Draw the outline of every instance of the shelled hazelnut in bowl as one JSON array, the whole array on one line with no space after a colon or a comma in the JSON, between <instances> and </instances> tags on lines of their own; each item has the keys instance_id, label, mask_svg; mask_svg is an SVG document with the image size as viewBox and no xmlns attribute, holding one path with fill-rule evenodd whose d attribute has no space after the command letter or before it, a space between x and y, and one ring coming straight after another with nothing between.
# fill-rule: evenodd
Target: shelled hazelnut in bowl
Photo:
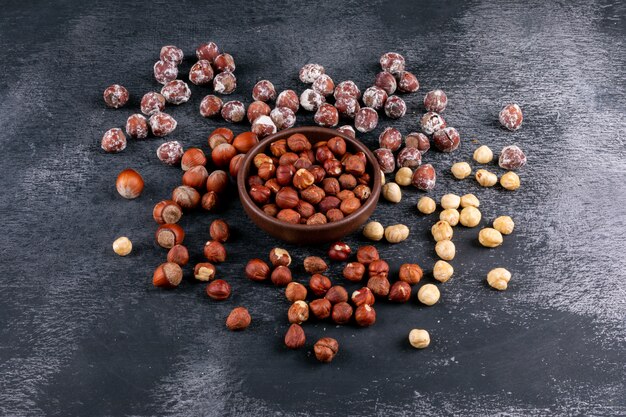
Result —
<instances>
[{"instance_id":1,"label":"shelled hazelnut in bowl","mask_svg":"<svg viewBox=\"0 0 626 417\"><path fill-rule=\"evenodd\" d=\"M300 127L284 130L265 139L248 152L240 167L237 180L240 199L247 214L259 227L271 235L291 243L310 244L337 240L360 227L369 217L374 210L380 193L381 181L381 172L376 159L366 146L359 141L334 129L315 127ZM275 210L264 210L271 205Z\"/></svg>"}]
</instances>

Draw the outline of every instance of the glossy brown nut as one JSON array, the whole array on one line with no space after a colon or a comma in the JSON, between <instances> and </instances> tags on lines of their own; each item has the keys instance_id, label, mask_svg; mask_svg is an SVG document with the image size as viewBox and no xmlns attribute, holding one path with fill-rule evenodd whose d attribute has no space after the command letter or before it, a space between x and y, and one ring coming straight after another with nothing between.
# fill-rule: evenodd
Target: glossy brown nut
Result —
<instances>
[{"instance_id":1,"label":"glossy brown nut","mask_svg":"<svg viewBox=\"0 0 626 417\"><path fill-rule=\"evenodd\" d=\"M222 243L227 241L230 235L229 226L224 220L220 219L216 219L211 223L210 228L210 235L213 240L217 241Z\"/></svg>"},{"instance_id":2,"label":"glossy brown nut","mask_svg":"<svg viewBox=\"0 0 626 417\"><path fill-rule=\"evenodd\" d=\"M364 304L357 307L355 313L355 321L357 325L362 327L366 327L370 326L374 324L376 320L376 314L375 309L368 304Z\"/></svg>"},{"instance_id":3,"label":"glossy brown nut","mask_svg":"<svg viewBox=\"0 0 626 417\"><path fill-rule=\"evenodd\" d=\"M266 204L269 202L271 195L271 190L267 186L261 185L255 185L251 186L249 193L252 200L259 205Z\"/></svg>"},{"instance_id":4,"label":"glossy brown nut","mask_svg":"<svg viewBox=\"0 0 626 417\"><path fill-rule=\"evenodd\" d=\"M365 173L366 163L362 159L362 158L357 155L353 155L344 160L344 166L346 172L356 176L360 176Z\"/></svg>"},{"instance_id":5,"label":"glossy brown nut","mask_svg":"<svg viewBox=\"0 0 626 417\"><path fill-rule=\"evenodd\" d=\"M320 225L328 223L328 219L327 218L324 214L320 213L315 213L315 214L308 218L306 222L307 225Z\"/></svg>"},{"instance_id":6,"label":"glossy brown nut","mask_svg":"<svg viewBox=\"0 0 626 417\"><path fill-rule=\"evenodd\" d=\"M167 261L175 263L181 266L183 266L187 264L189 260L189 254L187 249L184 245L177 244L171 248L168 252L167 257Z\"/></svg>"},{"instance_id":7,"label":"glossy brown nut","mask_svg":"<svg viewBox=\"0 0 626 417\"><path fill-rule=\"evenodd\" d=\"M295 174L293 178L293 186L299 190L303 190L314 184L315 180L314 176L311 172L303 168L298 170Z\"/></svg>"},{"instance_id":8,"label":"glossy brown nut","mask_svg":"<svg viewBox=\"0 0 626 417\"><path fill-rule=\"evenodd\" d=\"M262 211L263 209L264 213L271 217L276 217L279 211L279 208L274 204L267 204L262 206Z\"/></svg>"},{"instance_id":9,"label":"glossy brown nut","mask_svg":"<svg viewBox=\"0 0 626 417\"><path fill-rule=\"evenodd\" d=\"M303 190L302 190L300 194L302 199L314 205L318 204L324 199L326 195L323 189L315 185L313 185Z\"/></svg>"},{"instance_id":10,"label":"glossy brown nut","mask_svg":"<svg viewBox=\"0 0 626 417\"><path fill-rule=\"evenodd\" d=\"M331 316L332 305L329 300L324 298L320 298L312 301L309 305L310 313L316 318L320 320L325 319Z\"/></svg>"},{"instance_id":11,"label":"glossy brown nut","mask_svg":"<svg viewBox=\"0 0 626 417\"><path fill-rule=\"evenodd\" d=\"M215 241L209 241L205 244L203 252L205 256L209 262L216 263L224 262L226 259L226 250L223 245L219 242Z\"/></svg>"},{"instance_id":12,"label":"glossy brown nut","mask_svg":"<svg viewBox=\"0 0 626 417\"><path fill-rule=\"evenodd\" d=\"M301 215L296 211L292 209L282 209L277 213L276 218L287 223L295 224L299 224L301 220Z\"/></svg>"},{"instance_id":13,"label":"glossy brown nut","mask_svg":"<svg viewBox=\"0 0 626 417\"><path fill-rule=\"evenodd\" d=\"M277 286L287 286L292 280L292 275L290 269L286 266L277 266L272 272L270 278L273 284Z\"/></svg>"},{"instance_id":14,"label":"glossy brown nut","mask_svg":"<svg viewBox=\"0 0 626 417\"><path fill-rule=\"evenodd\" d=\"M177 224L162 224L157 230L155 236L157 242L160 246L164 248L169 249L178 244L182 244L185 234L181 226Z\"/></svg>"},{"instance_id":15,"label":"glossy brown nut","mask_svg":"<svg viewBox=\"0 0 626 417\"><path fill-rule=\"evenodd\" d=\"M421 268L418 264L411 264L405 263L400 266L399 277L400 280L409 284L412 285L419 283L423 275L423 272Z\"/></svg>"},{"instance_id":16,"label":"glossy brown nut","mask_svg":"<svg viewBox=\"0 0 626 417\"><path fill-rule=\"evenodd\" d=\"M266 280L270 275L270 269L268 265L263 260L259 259L250 259L245 268L245 274L247 278L253 281L257 281L257 282Z\"/></svg>"},{"instance_id":17,"label":"glossy brown nut","mask_svg":"<svg viewBox=\"0 0 626 417\"><path fill-rule=\"evenodd\" d=\"M290 349L298 349L304 346L306 342L306 338L305 333L303 329L299 324L294 323L290 325L290 327L285 335L284 342L286 347Z\"/></svg>"},{"instance_id":18,"label":"glossy brown nut","mask_svg":"<svg viewBox=\"0 0 626 417\"><path fill-rule=\"evenodd\" d=\"M217 206L219 199L217 193L213 192L214 191L210 191L208 192L202 196L201 205L204 210L211 211Z\"/></svg>"},{"instance_id":19,"label":"glossy brown nut","mask_svg":"<svg viewBox=\"0 0 626 417\"><path fill-rule=\"evenodd\" d=\"M201 197L197 190L192 187L183 185L175 188L172 193L172 200L184 209L192 209L198 206L200 202Z\"/></svg>"},{"instance_id":20,"label":"glossy brown nut","mask_svg":"<svg viewBox=\"0 0 626 417\"><path fill-rule=\"evenodd\" d=\"M351 190L355 188L357 184L357 180L354 176L354 175L348 173L344 173L339 176L338 181L342 189Z\"/></svg>"},{"instance_id":21,"label":"glossy brown nut","mask_svg":"<svg viewBox=\"0 0 626 417\"><path fill-rule=\"evenodd\" d=\"M289 149L293 152L299 152L307 150L313 148L310 142L306 136L300 133L296 133L287 138L287 145Z\"/></svg>"},{"instance_id":22,"label":"glossy brown nut","mask_svg":"<svg viewBox=\"0 0 626 417\"><path fill-rule=\"evenodd\" d=\"M171 200L163 200L156 204L153 210L153 217L155 221L159 224L173 224L178 222L182 216L182 209L178 204Z\"/></svg>"},{"instance_id":23,"label":"glossy brown nut","mask_svg":"<svg viewBox=\"0 0 626 417\"><path fill-rule=\"evenodd\" d=\"M434 167L430 164L425 164L420 166L419 166L413 174L412 180L412 184L417 188L424 191L428 191L434 189L436 182L436 173Z\"/></svg>"},{"instance_id":24,"label":"glossy brown nut","mask_svg":"<svg viewBox=\"0 0 626 417\"><path fill-rule=\"evenodd\" d=\"M288 319L290 323L300 324L308 320L309 316L309 305L304 301L300 300L293 303L290 307L288 311Z\"/></svg>"},{"instance_id":25,"label":"glossy brown nut","mask_svg":"<svg viewBox=\"0 0 626 417\"><path fill-rule=\"evenodd\" d=\"M181 163L181 167L184 172L196 166L205 166L207 161L206 157L204 153L201 149L197 148L190 148L182 154Z\"/></svg>"},{"instance_id":26,"label":"glossy brown nut","mask_svg":"<svg viewBox=\"0 0 626 417\"><path fill-rule=\"evenodd\" d=\"M270 152L273 156L278 157L282 156L284 153L288 152L287 144L287 140L285 139L280 139L271 143L269 147L270 151Z\"/></svg>"},{"instance_id":27,"label":"glossy brown nut","mask_svg":"<svg viewBox=\"0 0 626 417\"><path fill-rule=\"evenodd\" d=\"M231 176L232 177L236 179L240 168L243 161L245 157L245 154L239 154L234 156L231 160L229 164L229 172Z\"/></svg>"},{"instance_id":28,"label":"glossy brown nut","mask_svg":"<svg viewBox=\"0 0 626 417\"><path fill-rule=\"evenodd\" d=\"M226 143L222 143L217 146L212 150L211 155L212 160L216 166L221 167L227 167L229 164L231 159L237 154L237 150L230 144Z\"/></svg>"},{"instance_id":29,"label":"glossy brown nut","mask_svg":"<svg viewBox=\"0 0 626 417\"><path fill-rule=\"evenodd\" d=\"M325 337L320 339L315 343L314 348L314 353L317 359L321 362L327 363L332 361L338 352L339 348L338 342L332 338Z\"/></svg>"},{"instance_id":30,"label":"glossy brown nut","mask_svg":"<svg viewBox=\"0 0 626 417\"><path fill-rule=\"evenodd\" d=\"M266 181L270 179L271 178L275 177L276 173L276 166L272 163L264 163L257 169L257 174L262 180Z\"/></svg>"},{"instance_id":31,"label":"glossy brown nut","mask_svg":"<svg viewBox=\"0 0 626 417\"><path fill-rule=\"evenodd\" d=\"M246 328L250 325L251 321L251 317L247 309L243 307L235 307L231 312L227 318L226 325L229 330L235 331L242 330Z\"/></svg>"},{"instance_id":32,"label":"glossy brown nut","mask_svg":"<svg viewBox=\"0 0 626 417\"><path fill-rule=\"evenodd\" d=\"M229 180L228 181L228 176L226 172L222 170L216 170L209 174L207 179L206 184L207 191L212 191L218 193L224 192L227 188Z\"/></svg>"},{"instance_id":33,"label":"glossy brown nut","mask_svg":"<svg viewBox=\"0 0 626 417\"><path fill-rule=\"evenodd\" d=\"M352 301L357 307L365 304L369 305L373 305L375 303L375 299L374 295L368 287L364 287L360 289L353 292L351 296Z\"/></svg>"},{"instance_id":34,"label":"glossy brown nut","mask_svg":"<svg viewBox=\"0 0 626 417\"><path fill-rule=\"evenodd\" d=\"M322 258L314 256L310 256L305 258L303 262L305 271L310 274L320 274L324 272L328 269L328 265L326 263Z\"/></svg>"},{"instance_id":35,"label":"glossy brown nut","mask_svg":"<svg viewBox=\"0 0 626 417\"><path fill-rule=\"evenodd\" d=\"M289 266L292 260L290 255L288 251L284 249L280 248L273 248L269 254L269 259L273 266Z\"/></svg>"},{"instance_id":36,"label":"glossy brown nut","mask_svg":"<svg viewBox=\"0 0 626 417\"><path fill-rule=\"evenodd\" d=\"M298 204L299 198L298 194L296 190L290 187L282 187L276 194L275 201L276 205L282 209L291 209L295 208Z\"/></svg>"},{"instance_id":37,"label":"glossy brown nut","mask_svg":"<svg viewBox=\"0 0 626 417\"><path fill-rule=\"evenodd\" d=\"M343 277L348 280L354 282L361 281L364 275L365 271L365 266L358 262L350 262L344 267L343 272Z\"/></svg>"},{"instance_id":38,"label":"glossy brown nut","mask_svg":"<svg viewBox=\"0 0 626 417\"><path fill-rule=\"evenodd\" d=\"M322 182L322 188L324 191L325 195L332 196L330 195L335 195L341 191L341 186L337 178L325 178Z\"/></svg>"},{"instance_id":39,"label":"glossy brown nut","mask_svg":"<svg viewBox=\"0 0 626 417\"><path fill-rule=\"evenodd\" d=\"M340 176L343 171L343 167L340 161L336 159L327 159L327 160L323 162L323 167L326 172L327 175L332 177L336 177Z\"/></svg>"},{"instance_id":40,"label":"glossy brown nut","mask_svg":"<svg viewBox=\"0 0 626 417\"><path fill-rule=\"evenodd\" d=\"M285 295L288 300L292 303L296 301L305 300L307 296L307 290L305 286L299 283L295 282L290 282L287 286L285 290Z\"/></svg>"},{"instance_id":41,"label":"glossy brown nut","mask_svg":"<svg viewBox=\"0 0 626 417\"><path fill-rule=\"evenodd\" d=\"M356 198L359 198L361 202L363 202L368 199L371 195L371 188L368 186L363 184L359 184L354 188L353 192Z\"/></svg>"},{"instance_id":42,"label":"glossy brown nut","mask_svg":"<svg viewBox=\"0 0 626 417\"><path fill-rule=\"evenodd\" d=\"M341 220L344 219L345 215L343 213L340 209L331 209L326 212L326 217L329 222L336 222Z\"/></svg>"},{"instance_id":43,"label":"glossy brown nut","mask_svg":"<svg viewBox=\"0 0 626 417\"><path fill-rule=\"evenodd\" d=\"M384 276L380 275L376 275L369 278L367 286L372 292L376 296L382 297L386 297L389 293L390 289L390 284L388 279Z\"/></svg>"},{"instance_id":44,"label":"glossy brown nut","mask_svg":"<svg viewBox=\"0 0 626 417\"><path fill-rule=\"evenodd\" d=\"M380 259L379 254L375 246L369 245L365 245L359 247L357 251L357 259L360 263L364 265L368 265L374 261Z\"/></svg>"},{"instance_id":45,"label":"glossy brown nut","mask_svg":"<svg viewBox=\"0 0 626 417\"><path fill-rule=\"evenodd\" d=\"M231 288L229 284L225 281L220 279L218 279L209 283L206 288L206 292L208 296L212 299L219 301L225 300L230 297L231 292Z\"/></svg>"},{"instance_id":46,"label":"glossy brown nut","mask_svg":"<svg viewBox=\"0 0 626 417\"><path fill-rule=\"evenodd\" d=\"M329 247L328 255L331 260L339 261L343 261L347 260L351 253L351 249L346 243L342 242L335 242Z\"/></svg>"},{"instance_id":47,"label":"glossy brown nut","mask_svg":"<svg viewBox=\"0 0 626 417\"><path fill-rule=\"evenodd\" d=\"M336 304L342 302L348 302L348 294L344 287L339 285L335 285L328 289L324 297L329 300L332 304Z\"/></svg>"},{"instance_id":48,"label":"glossy brown nut","mask_svg":"<svg viewBox=\"0 0 626 417\"><path fill-rule=\"evenodd\" d=\"M401 281L396 281L391 287L389 291L388 299L394 302L405 303L410 299L411 295L411 286L407 282Z\"/></svg>"},{"instance_id":49,"label":"glossy brown nut","mask_svg":"<svg viewBox=\"0 0 626 417\"><path fill-rule=\"evenodd\" d=\"M340 302L334 305L333 304L331 315L333 321L337 324L345 324L349 322L352 317L353 313L353 308L346 302Z\"/></svg>"},{"instance_id":50,"label":"glossy brown nut","mask_svg":"<svg viewBox=\"0 0 626 417\"><path fill-rule=\"evenodd\" d=\"M183 272L180 266L175 263L167 262L158 266L155 270L153 274L153 285L157 287L172 288L177 287L182 280Z\"/></svg>"},{"instance_id":51,"label":"glossy brown nut","mask_svg":"<svg viewBox=\"0 0 626 417\"><path fill-rule=\"evenodd\" d=\"M195 166L186 171L183 175L182 180L183 185L193 187L191 188L201 189L205 187L208 176L208 172L204 166L198 165L200 166Z\"/></svg>"},{"instance_id":52,"label":"glossy brown nut","mask_svg":"<svg viewBox=\"0 0 626 417\"><path fill-rule=\"evenodd\" d=\"M314 274L309 281L309 288L314 295L320 296L324 296L328 290L332 285L332 284L329 278L323 275L319 274Z\"/></svg>"},{"instance_id":53,"label":"glossy brown nut","mask_svg":"<svg viewBox=\"0 0 626 417\"><path fill-rule=\"evenodd\" d=\"M389 271L389 266L387 262L383 260L378 259L371 262L368 266L368 272L370 277L377 276L381 276L387 278Z\"/></svg>"}]
</instances>

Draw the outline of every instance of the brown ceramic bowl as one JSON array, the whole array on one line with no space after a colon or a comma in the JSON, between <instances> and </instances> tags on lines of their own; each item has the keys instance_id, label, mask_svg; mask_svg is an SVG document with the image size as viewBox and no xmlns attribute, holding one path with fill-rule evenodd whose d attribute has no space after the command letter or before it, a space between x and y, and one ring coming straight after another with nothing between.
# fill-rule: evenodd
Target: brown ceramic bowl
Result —
<instances>
[{"instance_id":1,"label":"brown ceramic bowl","mask_svg":"<svg viewBox=\"0 0 626 417\"><path fill-rule=\"evenodd\" d=\"M243 161L237 177L238 191L241 202L246 213L255 224L272 236L290 243L301 244L313 244L338 240L357 229L368 220L375 208L379 197L381 185L381 175L379 166L375 157L364 144L333 129L310 126L287 129L266 138L249 151ZM367 159L366 170L372 178L372 194L358 210L339 221L320 225L292 224L281 221L268 215L252 201L247 189L247 180L254 157L269 148L270 143L280 139L285 139L296 133L304 134L312 143L324 141L336 136L342 137L346 142L348 151L353 152L363 151Z\"/></svg>"}]
</instances>

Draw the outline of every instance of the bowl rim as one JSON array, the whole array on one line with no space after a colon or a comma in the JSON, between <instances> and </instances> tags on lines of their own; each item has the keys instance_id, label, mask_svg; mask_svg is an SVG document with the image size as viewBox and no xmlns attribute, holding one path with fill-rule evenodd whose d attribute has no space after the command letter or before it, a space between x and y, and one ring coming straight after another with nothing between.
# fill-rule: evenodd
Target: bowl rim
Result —
<instances>
[{"instance_id":1,"label":"bowl rim","mask_svg":"<svg viewBox=\"0 0 626 417\"><path fill-rule=\"evenodd\" d=\"M237 177L237 187L240 200L260 216L273 226L287 228L294 231L305 232L326 232L349 224L358 218L359 214L366 211L377 204L380 195L381 185L381 171L377 159L365 144L359 140L346 135L334 129L315 126L302 126L282 130L265 138L248 151L240 167ZM361 207L351 214L336 222L330 222L320 225L295 224L282 221L268 215L250 198L246 185L247 173L254 158L259 152L271 142L288 137L297 133L308 135L325 134L342 137L348 145L353 147L365 153L367 161L371 166L373 175L371 189L371 195Z\"/></svg>"}]
</instances>

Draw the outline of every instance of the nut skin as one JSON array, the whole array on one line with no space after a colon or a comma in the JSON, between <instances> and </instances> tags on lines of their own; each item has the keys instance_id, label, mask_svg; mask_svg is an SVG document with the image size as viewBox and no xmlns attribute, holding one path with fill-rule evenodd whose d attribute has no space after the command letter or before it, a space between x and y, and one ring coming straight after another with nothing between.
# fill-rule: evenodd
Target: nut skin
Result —
<instances>
[{"instance_id":1,"label":"nut skin","mask_svg":"<svg viewBox=\"0 0 626 417\"><path fill-rule=\"evenodd\" d=\"M285 296L290 302L301 301L305 300L307 296L307 290L305 286L299 283L295 282L290 282L287 286L285 290Z\"/></svg>"},{"instance_id":2,"label":"nut skin","mask_svg":"<svg viewBox=\"0 0 626 417\"><path fill-rule=\"evenodd\" d=\"M243 330L249 326L251 322L251 317L248 311L245 307L235 307L230 313L226 320L226 325L228 329L232 331L236 331Z\"/></svg>"},{"instance_id":3,"label":"nut skin","mask_svg":"<svg viewBox=\"0 0 626 417\"><path fill-rule=\"evenodd\" d=\"M310 311L313 316L318 319L321 320L328 318L331 315L332 305L329 300L323 298L319 298L321 299L316 299L312 301L309 305Z\"/></svg>"},{"instance_id":4,"label":"nut skin","mask_svg":"<svg viewBox=\"0 0 626 417\"><path fill-rule=\"evenodd\" d=\"M321 274L327 270L328 266L322 258L313 256L310 256L305 258L303 262L305 271L310 274Z\"/></svg>"},{"instance_id":5,"label":"nut skin","mask_svg":"<svg viewBox=\"0 0 626 417\"><path fill-rule=\"evenodd\" d=\"M229 226L224 220L220 219L216 219L211 223L210 228L210 235L213 240L223 243L227 241L230 235Z\"/></svg>"},{"instance_id":6,"label":"nut skin","mask_svg":"<svg viewBox=\"0 0 626 417\"><path fill-rule=\"evenodd\" d=\"M360 289L353 292L351 296L351 299L354 305L358 307L365 304L369 305L373 305L375 303L375 299L374 295L370 289L366 287Z\"/></svg>"},{"instance_id":7,"label":"nut skin","mask_svg":"<svg viewBox=\"0 0 626 417\"><path fill-rule=\"evenodd\" d=\"M305 333L303 329L299 324L292 323L289 328L285 335L284 340L285 346L290 349L298 349L304 346L306 342L306 338Z\"/></svg>"},{"instance_id":8,"label":"nut skin","mask_svg":"<svg viewBox=\"0 0 626 417\"><path fill-rule=\"evenodd\" d=\"M187 248L184 246L179 244L172 247L168 252L167 257L167 261L175 263L181 266L185 266L189 260L189 254Z\"/></svg>"},{"instance_id":9,"label":"nut skin","mask_svg":"<svg viewBox=\"0 0 626 417\"><path fill-rule=\"evenodd\" d=\"M177 287L182 280L183 272L181 268L178 264L170 262L166 262L158 266L155 270L153 276L153 285L157 287L172 288Z\"/></svg>"},{"instance_id":10,"label":"nut skin","mask_svg":"<svg viewBox=\"0 0 626 417\"><path fill-rule=\"evenodd\" d=\"M374 324L376 320L376 314L375 309L368 304L364 304L357 307L354 316L355 316L355 320L358 326L362 327L366 327L370 326Z\"/></svg>"},{"instance_id":11,"label":"nut skin","mask_svg":"<svg viewBox=\"0 0 626 417\"><path fill-rule=\"evenodd\" d=\"M140 174L136 171L132 169L125 169L119 173L116 182L116 188L119 194L123 197L127 199L132 199L136 198L140 196L144 188L144 182Z\"/></svg>"},{"instance_id":12,"label":"nut skin","mask_svg":"<svg viewBox=\"0 0 626 417\"><path fill-rule=\"evenodd\" d=\"M338 352L339 348L339 344L335 339L326 337L320 339L315 343L314 348L314 353L316 357L320 362L327 363L331 362L334 358Z\"/></svg>"},{"instance_id":13,"label":"nut skin","mask_svg":"<svg viewBox=\"0 0 626 417\"><path fill-rule=\"evenodd\" d=\"M364 265L368 265L372 262L376 260L380 259L379 254L375 246L369 245L365 245L359 247L357 251L357 261Z\"/></svg>"},{"instance_id":14,"label":"nut skin","mask_svg":"<svg viewBox=\"0 0 626 417\"><path fill-rule=\"evenodd\" d=\"M248 261L248 262L245 268L245 274L248 279L259 282L264 281L268 279L270 275L270 269L268 265L261 259L256 258Z\"/></svg>"},{"instance_id":15,"label":"nut skin","mask_svg":"<svg viewBox=\"0 0 626 417\"><path fill-rule=\"evenodd\" d=\"M407 282L401 281L396 281L391 287L388 297L389 301L395 302L402 303L409 301L411 294L411 286Z\"/></svg>"},{"instance_id":16,"label":"nut skin","mask_svg":"<svg viewBox=\"0 0 626 417\"><path fill-rule=\"evenodd\" d=\"M292 260L290 255L288 251L284 249L280 248L273 248L269 254L269 259L273 266L289 266Z\"/></svg>"},{"instance_id":17,"label":"nut skin","mask_svg":"<svg viewBox=\"0 0 626 417\"><path fill-rule=\"evenodd\" d=\"M458 132L455 128L451 127L445 127L445 128L435 131L433 135L433 142L438 149L443 152L451 152L455 150L459 147L460 141L460 136Z\"/></svg>"},{"instance_id":18,"label":"nut skin","mask_svg":"<svg viewBox=\"0 0 626 417\"><path fill-rule=\"evenodd\" d=\"M200 281L206 282L210 281L215 278L216 269L214 265L205 261L204 263L199 263L195 265L194 270L194 278Z\"/></svg>"},{"instance_id":19,"label":"nut skin","mask_svg":"<svg viewBox=\"0 0 626 417\"><path fill-rule=\"evenodd\" d=\"M209 297L214 300L220 301L225 300L230 297L231 292L231 288L229 284L225 281L220 279L216 279L208 284L206 288L206 292Z\"/></svg>"},{"instance_id":20,"label":"nut skin","mask_svg":"<svg viewBox=\"0 0 626 417\"><path fill-rule=\"evenodd\" d=\"M379 259L371 262L368 266L368 272L370 277L379 276L386 278L388 277L389 270L389 266L387 262Z\"/></svg>"},{"instance_id":21,"label":"nut skin","mask_svg":"<svg viewBox=\"0 0 626 417\"><path fill-rule=\"evenodd\" d=\"M395 171L395 164L396 162L393 154L391 150L384 148L380 148L376 150L375 149L374 153L381 169L384 174L388 174Z\"/></svg>"},{"instance_id":22,"label":"nut skin","mask_svg":"<svg viewBox=\"0 0 626 417\"><path fill-rule=\"evenodd\" d=\"M346 302L340 302L334 305L333 304L331 315L333 321L337 324L347 324L350 320L353 314L353 308Z\"/></svg>"},{"instance_id":23,"label":"nut skin","mask_svg":"<svg viewBox=\"0 0 626 417\"><path fill-rule=\"evenodd\" d=\"M338 261L344 261L348 259L351 253L351 249L346 243L342 242L337 242L332 244L328 252L328 255L331 260Z\"/></svg>"},{"instance_id":24,"label":"nut skin","mask_svg":"<svg viewBox=\"0 0 626 417\"><path fill-rule=\"evenodd\" d=\"M400 281L408 283L410 285L414 285L420 282L420 281L423 276L423 271L418 264L413 264L405 263L400 266L399 277Z\"/></svg>"},{"instance_id":25,"label":"nut skin","mask_svg":"<svg viewBox=\"0 0 626 417\"><path fill-rule=\"evenodd\" d=\"M177 224L162 224L157 230L155 236L157 243L162 247L167 249L171 249L174 245L178 244L182 244L185 234L182 228Z\"/></svg>"},{"instance_id":26,"label":"nut skin","mask_svg":"<svg viewBox=\"0 0 626 417\"><path fill-rule=\"evenodd\" d=\"M379 136L379 147L389 149L393 152L397 151L400 147L402 143L402 135L398 129L391 127L387 127Z\"/></svg>"},{"instance_id":27,"label":"nut skin","mask_svg":"<svg viewBox=\"0 0 626 417\"><path fill-rule=\"evenodd\" d=\"M354 282L358 282L362 280L365 272L365 267L362 263L356 262L350 262L344 267L343 272L343 277L349 281Z\"/></svg>"},{"instance_id":28,"label":"nut skin","mask_svg":"<svg viewBox=\"0 0 626 417\"><path fill-rule=\"evenodd\" d=\"M324 298L328 299L332 304L336 304L342 302L348 302L348 294L344 287L336 285L330 288L325 294Z\"/></svg>"},{"instance_id":29,"label":"nut skin","mask_svg":"<svg viewBox=\"0 0 626 417\"><path fill-rule=\"evenodd\" d=\"M380 241L384 236L384 229L381 223L373 221L366 224L363 230L363 234L367 239L375 241Z\"/></svg>"},{"instance_id":30,"label":"nut skin","mask_svg":"<svg viewBox=\"0 0 626 417\"><path fill-rule=\"evenodd\" d=\"M173 224L178 222L182 216L182 209L178 204L171 200L163 200L158 203L154 206L153 213L153 217L155 221L159 224Z\"/></svg>"},{"instance_id":31,"label":"nut skin","mask_svg":"<svg viewBox=\"0 0 626 417\"><path fill-rule=\"evenodd\" d=\"M208 192L202 196L201 203L202 208L207 211L211 211L218 205L219 199L218 194L212 191Z\"/></svg>"},{"instance_id":32,"label":"nut skin","mask_svg":"<svg viewBox=\"0 0 626 417\"><path fill-rule=\"evenodd\" d=\"M309 225L317 225L326 224L328 221L325 215L321 213L316 213L308 219L307 218L306 224Z\"/></svg>"},{"instance_id":33,"label":"nut skin","mask_svg":"<svg viewBox=\"0 0 626 417\"><path fill-rule=\"evenodd\" d=\"M214 263L220 263L226 261L226 251L224 247L221 242L215 241L208 241L205 245L203 251L206 258L209 262Z\"/></svg>"},{"instance_id":34,"label":"nut skin","mask_svg":"<svg viewBox=\"0 0 626 417\"><path fill-rule=\"evenodd\" d=\"M308 320L309 316L309 305L304 301L300 300L293 303L290 307L288 311L288 319L290 323L300 324Z\"/></svg>"},{"instance_id":35,"label":"nut skin","mask_svg":"<svg viewBox=\"0 0 626 417\"><path fill-rule=\"evenodd\" d=\"M175 188L172 193L172 200L184 209L192 209L198 206L200 202L201 197L198 191L192 187L184 185L182 185Z\"/></svg>"},{"instance_id":36,"label":"nut skin","mask_svg":"<svg viewBox=\"0 0 626 417\"><path fill-rule=\"evenodd\" d=\"M276 267L272 272L270 278L273 284L277 286L287 286L292 280L292 275L290 269L286 266L280 266Z\"/></svg>"},{"instance_id":37,"label":"nut skin","mask_svg":"<svg viewBox=\"0 0 626 417\"><path fill-rule=\"evenodd\" d=\"M332 285L332 284L329 278L323 275L319 274L314 274L309 281L309 288L314 295L320 296L324 296L328 290Z\"/></svg>"},{"instance_id":38,"label":"nut skin","mask_svg":"<svg viewBox=\"0 0 626 417\"><path fill-rule=\"evenodd\" d=\"M390 291L390 283L387 277L380 275L370 277L368 281L367 286L372 292L375 296L382 297L387 297Z\"/></svg>"}]
</instances>

